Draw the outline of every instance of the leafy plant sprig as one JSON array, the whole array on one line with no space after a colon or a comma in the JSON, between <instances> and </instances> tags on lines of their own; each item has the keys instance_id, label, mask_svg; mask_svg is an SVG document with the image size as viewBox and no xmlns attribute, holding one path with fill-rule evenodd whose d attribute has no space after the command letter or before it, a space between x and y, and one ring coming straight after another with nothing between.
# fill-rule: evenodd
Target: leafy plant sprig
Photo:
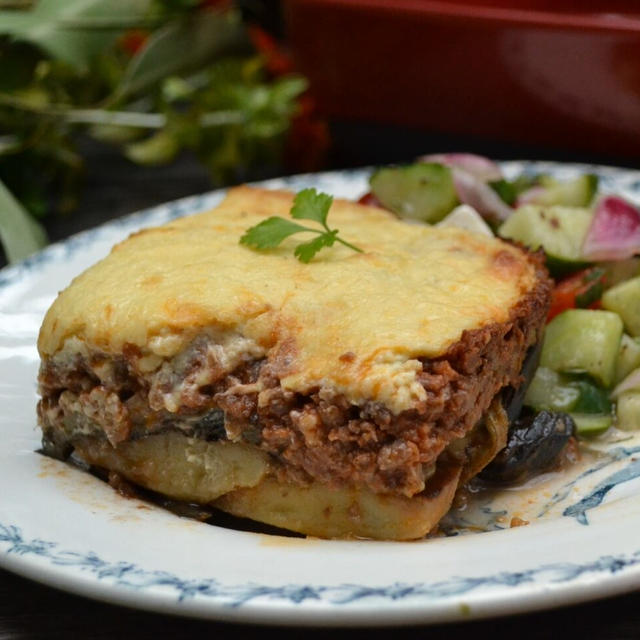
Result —
<instances>
[{"instance_id":1,"label":"leafy plant sprig","mask_svg":"<svg viewBox=\"0 0 640 640\"><path fill-rule=\"evenodd\" d=\"M307 232L318 234L315 238L307 242L299 244L295 247L294 254L301 262L308 263L323 247L331 247L336 241L357 252L362 253L362 249L348 242L339 236L339 230L330 228L327 223L327 217L334 197L317 191L313 187L301 191L296 195L290 214L292 218L310 220L320 223L322 230L301 225L290 220L276 216L271 217L248 229L240 239L240 243L255 249L269 249L277 247L284 239L296 233Z\"/></svg>"},{"instance_id":2,"label":"leafy plant sprig","mask_svg":"<svg viewBox=\"0 0 640 640\"><path fill-rule=\"evenodd\" d=\"M87 140L112 146L135 164L152 166L169 163L183 153L193 155L209 171L213 185L266 177L284 161L291 140L296 132L292 125L303 113L300 100L307 87L306 79L290 69L274 75L268 67L268 55L252 39L240 3L206 0L0 0L0 242L9 261L19 260L46 243L46 235L37 220L53 212L68 213L76 208L83 167Z\"/></svg>"}]
</instances>

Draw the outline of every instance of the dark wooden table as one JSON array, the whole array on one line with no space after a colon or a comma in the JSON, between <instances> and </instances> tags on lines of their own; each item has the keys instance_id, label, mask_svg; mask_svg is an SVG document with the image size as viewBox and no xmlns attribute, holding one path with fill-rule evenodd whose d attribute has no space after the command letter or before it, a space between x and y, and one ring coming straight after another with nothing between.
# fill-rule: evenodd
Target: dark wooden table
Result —
<instances>
[{"instance_id":1,"label":"dark wooden table","mask_svg":"<svg viewBox=\"0 0 640 640\"><path fill-rule=\"evenodd\" d=\"M22 640L40 638L79 638L91 640L123 638L154 639L188 637L230 637L261 638L272 630L267 627L231 624L185 619L108 605L65 593L0 570L0 640ZM640 638L640 590L632 593L590 603L548 611L488 620L428 627L398 627L391 629L327 629L277 628L280 637L313 639L326 637L370 640L375 637L409 638L418 634L432 640L475 637L535 639L562 638L607 639ZM88 169L86 186L79 213L69 218L49 220L48 229L52 240L57 240L124 214L180 197L209 190L211 185L205 172L188 158L167 169L133 169L128 163L101 149L92 151ZM500 145L367 127L336 124L334 128L337 142L330 163L331 167L377 164L408 159L423 152L456 149L471 149L498 158L534 158L601 162L615 165L638 166L638 158L599 158L558 150L527 149L512 145Z\"/></svg>"}]
</instances>

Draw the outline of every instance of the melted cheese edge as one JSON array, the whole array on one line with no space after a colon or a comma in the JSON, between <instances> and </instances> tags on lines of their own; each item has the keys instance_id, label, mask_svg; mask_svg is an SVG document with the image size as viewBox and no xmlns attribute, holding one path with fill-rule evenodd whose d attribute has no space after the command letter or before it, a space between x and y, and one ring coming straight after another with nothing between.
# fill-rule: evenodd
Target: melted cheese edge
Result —
<instances>
[{"instance_id":1,"label":"melted cheese edge","mask_svg":"<svg viewBox=\"0 0 640 640\"><path fill-rule=\"evenodd\" d=\"M465 331L508 320L511 308L535 285L535 269L522 251L499 240L453 228L442 229L402 222L384 211L338 200L333 203L329 216L331 227L340 229L340 235L365 250L361 255L339 244L318 254L310 264L301 264L293 255L294 246L310 236L294 236L272 251L255 251L238 243L245 230L271 215L287 216L294 194L241 187L231 190L223 203L216 209L133 234L129 239L115 246L110 255L76 278L58 297L45 317L38 344L43 359L64 348L67 339L79 339L90 347L118 355L126 342L137 345L152 361L173 356L204 330L220 336L239 336L255 358L260 354L276 359L283 374L282 387L303 394L319 386L334 389L354 403L380 402L396 413L413 407L425 399L425 391L416 378L422 367L419 359L442 355Z\"/></svg>"}]
</instances>

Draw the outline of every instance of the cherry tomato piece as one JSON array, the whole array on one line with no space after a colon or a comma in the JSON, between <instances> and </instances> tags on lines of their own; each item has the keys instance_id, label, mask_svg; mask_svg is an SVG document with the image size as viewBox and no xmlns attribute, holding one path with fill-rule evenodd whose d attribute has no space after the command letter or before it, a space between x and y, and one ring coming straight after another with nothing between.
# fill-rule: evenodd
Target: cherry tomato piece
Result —
<instances>
[{"instance_id":1,"label":"cherry tomato piece","mask_svg":"<svg viewBox=\"0 0 640 640\"><path fill-rule=\"evenodd\" d=\"M364 205L376 207L384 209L385 208L382 204L373 193L369 192L361 197L357 202Z\"/></svg>"},{"instance_id":2,"label":"cherry tomato piece","mask_svg":"<svg viewBox=\"0 0 640 640\"><path fill-rule=\"evenodd\" d=\"M547 321L566 310L576 308L600 308L600 299L604 290L606 271L596 266L576 273L558 282L552 293L552 299Z\"/></svg>"}]
</instances>

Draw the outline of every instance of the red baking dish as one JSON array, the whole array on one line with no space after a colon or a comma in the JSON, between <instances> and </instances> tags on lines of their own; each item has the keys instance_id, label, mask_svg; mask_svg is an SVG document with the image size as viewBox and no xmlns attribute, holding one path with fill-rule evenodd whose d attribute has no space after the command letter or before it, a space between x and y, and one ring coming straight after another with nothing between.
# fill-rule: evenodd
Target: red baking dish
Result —
<instances>
[{"instance_id":1,"label":"red baking dish","mask_svg":"<svg viewBox=\"0 0 640 640\"><path fill-rule=\"evenodd\" d=\"M283 5L288 38L299 68L307 75L320 109L331 118L408 126L436 132L467 135L504 141L640 158L640 1L524 0L520 2L501 0L285 0Z\"/></svg>"}]
</instances>

